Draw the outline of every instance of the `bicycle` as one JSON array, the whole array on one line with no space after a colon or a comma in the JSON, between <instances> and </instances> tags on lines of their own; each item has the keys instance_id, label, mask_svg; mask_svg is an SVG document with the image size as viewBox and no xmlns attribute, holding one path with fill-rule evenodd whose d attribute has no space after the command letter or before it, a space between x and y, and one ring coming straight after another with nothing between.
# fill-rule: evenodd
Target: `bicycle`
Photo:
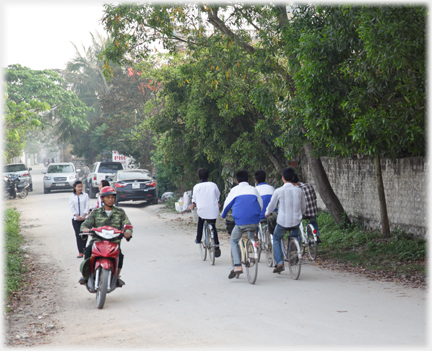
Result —
<instances>
[{"instance_id":1,"label":"bicycle","mask_svg":"<svg viewBox=\"0 0 432 351\"><path fill-rule=\"evenodd\" d=\"M257 242L258 254L258 263L261 257L261 253L264 252L266 256L266 262L269 267L273 267L274 263L272 239L272 234L270 234L267 219L261 219L258 228L258 238Z\"/></svg>"},{"instance_id":2,"label":"bicycle","mask_svg":"<svg viewBox=\"0 0 432 351\"><path fill-rule=\"evenodd\" d=\"M204 219L203 229L203 233L201 242L199 245L199 249L202 260L205 261L207 257L207 250L209 254L210 263L214 266L215 260L215 249L217 245L215 243L214 236L214 232L213 225L207 222L209 221L205 220Z\"/></svg>"},{"instance_id":3,"label":"bicycle","mask_svg":"<svg viewBox=\"0 0 432 351\"><path fill-rule=\"evenodd\" d=\"M312 261L315 261L317 256L317 240L316 231L310 222L306 224L306 231L304 230L303 219L300 225L300 231L302 240L301 243L302 250L302 254L305 255L307 250L307 252L309 257Z\"/></svg>"},{"instance_id":4,"label":"bicycle","mask_svg":"<svg viewBox=\"0 0 432 351\"><path fill-rule=\"evenodd\" d=\"M255 240L250 237L256 233L251 232L247 232L248 236L246 237L242 236L239 242L240 251L241 255L241 263L245 268L247 275L248 280L250 284L254 284L256 282L258 270L258 251L257 246ZM232 265L234 270L234 260L231 252ZM238 272L236 278L239 278L239 274Z\"/></svg>"},{"instance_id":5,"label":"bicycle","mask_svg":"<svg viewBox=\"0 0 432 351\"><path fill-rule=\"evenodd\" d=\"M282 240L282 245L281 245L283 257L285 262L287 262L292 279L297 280L300 276L302 260L302 255L300 245L297 238L290 236L293 228L289 228L286 232L290 231L290 235L285 234Z\"/></svg>"}]
</instances>

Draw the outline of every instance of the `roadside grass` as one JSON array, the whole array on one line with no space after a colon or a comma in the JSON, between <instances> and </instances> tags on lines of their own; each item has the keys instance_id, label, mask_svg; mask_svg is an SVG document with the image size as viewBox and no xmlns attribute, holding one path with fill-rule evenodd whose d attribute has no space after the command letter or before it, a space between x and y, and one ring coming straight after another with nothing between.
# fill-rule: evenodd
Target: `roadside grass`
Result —
<instances>
[{"instance_id":1,"label":"roadside grass","mask_svg":"<svg viewBox=\"0 0 432 351\"><path fill-rule=\"evenodd\" d=\"M19 234L20 225L19 221L20 215L15 208L10 208L5 210L3 219L5 243L5 285L4 287L7 301L11 296L12 294L20 289L23 283L23 274L26 270L23 264L24 257L23 256L23 251L19 248L24 242L24 238Z\"/></svg>"},{"instance_id":2,"label":"roadside grass","mask_svg":"<svg viewBox=\"0 0 432 351\"><path fill-rule=\"evenodd\" d=\"M323 259L327 259L336 260L340 262L348 262L354 266L359 266L366 268L370 271L380 271L391 272L399 276L406 275L418 275L427 276L426 266L427 244L425 239L417 238L412 234L405 232L398 228L392 231L389 238L384 238L379 230L368 231L358 225L354 224L348 228L343 228L339 226L328 212L320 212L317 217L322 243L318 248L318 255Z\"/></svg>"}]
</instances>

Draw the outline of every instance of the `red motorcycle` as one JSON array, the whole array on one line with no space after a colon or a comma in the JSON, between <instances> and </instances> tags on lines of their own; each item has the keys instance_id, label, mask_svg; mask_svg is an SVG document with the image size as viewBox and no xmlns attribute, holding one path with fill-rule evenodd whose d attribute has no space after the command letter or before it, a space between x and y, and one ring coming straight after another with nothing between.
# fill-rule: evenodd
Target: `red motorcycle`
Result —
<instances>
[{"instance_id":1,"label":"red motorcycle","mask_svg":"<svg viewBox=\"0 0 432 351\"><path fill-rule=\"evenodd\" d=\"M92 228L90 233L80 233L80 235L92 235L102 240L100 241L95 241L93 245L91 257L82 262L80 269L83 276L87 280L86 287L90 293L96 293L96 303L98 308L102 309L104 305L107 293L110 293L116 289L117 285L120 248L119 244L112 241L122 239L124 230L132 229L132 225L125 225L123 231L109 226L105 226L96 228Z\"/></svg>"}]
</instances>

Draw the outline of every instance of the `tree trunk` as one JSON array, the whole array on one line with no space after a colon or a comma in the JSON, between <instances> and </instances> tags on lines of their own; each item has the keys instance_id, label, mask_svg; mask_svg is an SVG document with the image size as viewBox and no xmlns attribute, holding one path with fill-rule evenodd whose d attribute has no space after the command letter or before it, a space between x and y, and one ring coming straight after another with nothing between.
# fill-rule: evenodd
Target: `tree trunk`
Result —
<instances>
[{"instance_id":1,"label":"tree trunk","mask_svg":"<svg viewBox=\"0 0 432 351\"><path fill-rule=\"evenodd\" d=\"M327 176L319 157L317 159L313 154L313 147L310 143L305 143L304 147L309 165L316 184L317 189L326 207L333 217L338 224L342 223L342 224L346 225L351 223L350 220L346 214L343 207L340 202L333 190Z\"/></svg>"},{"instance_id":2,"label":"tree trunk","mask_svg":"<svg viewBox=\"0 0 432 351\"><path fill-rule=\"evenodd\" d=\"M382 233L384 237L390 237L390 231L386 204L384 186L383 182L381 169L380 156L375 156L374 159L376 179L377 183L377 187L380 205L381 221L382 229Z\"/></svg>"}]
</instances>

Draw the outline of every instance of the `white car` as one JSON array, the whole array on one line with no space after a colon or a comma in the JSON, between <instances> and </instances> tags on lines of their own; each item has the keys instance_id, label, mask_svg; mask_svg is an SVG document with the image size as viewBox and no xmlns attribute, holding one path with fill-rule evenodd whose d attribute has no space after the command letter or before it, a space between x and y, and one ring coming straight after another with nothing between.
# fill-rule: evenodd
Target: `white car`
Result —
<instances>
[{"instance_id":1,"label":"white car","mask_svg":"<svg viewBox=\"0 0 432 351\"><path fill-rule=\"evenodd\" d=\"M78 173L80 170L76 170L74 164L70 163L53 163L49 164L46 172L44 171L41 173L45 174L43 181L44 193L46 194L53 190L58 190L73 189L73 185L78 178Z\"/></svg>"},{"instance_id":2,"label":"white car","mask_svg":"<svg viewBox=\"0 0 432 351\"><path fill-rule=\"evenodd\" d=\"M99 192L99 185L101 181L105 179L111 183L118 170L124 170L123 166L121 162L109 161L104 161L102 162L96 162L92 167L89 173L83 181L85 188L84 192L88 193L90 198L95 198L97 193Z\"/></svg>"}]
</instances>

